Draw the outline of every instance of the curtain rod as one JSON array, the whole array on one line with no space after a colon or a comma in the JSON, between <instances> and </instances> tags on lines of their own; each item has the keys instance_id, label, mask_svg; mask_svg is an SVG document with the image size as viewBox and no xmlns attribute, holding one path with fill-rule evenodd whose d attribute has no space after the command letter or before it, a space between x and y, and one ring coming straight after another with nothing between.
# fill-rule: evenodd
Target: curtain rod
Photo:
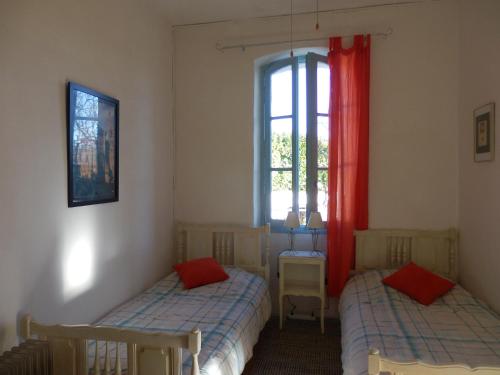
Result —
<instances>
[{"instance_id":1,"label":"curtain rod","mask_svg":"<svg viewBox=\"0 0 500 375\"><path fill-rule=\"evenodd\" d=\"M222 42L217 42L215 47L218 51L223 52L226 50L235 49L240 49L244 52L248 48L264 46L278 45L285 44L290 44L290 39L284 40L264 42L245 43L231 44L226 45ZM293 42L296 43L306 42L321 41L327 41L330 39L327 37L319 37L315 38L310 38L294 39ZM390 26L385 32L379 32L371 34L373 38L374 37L378 37L384 39L388 37L393 34L393 30ZM343 38L355 37L353 36L357 34L348 34L344 35L337 35Z\"/></svg>"}]
</instances>

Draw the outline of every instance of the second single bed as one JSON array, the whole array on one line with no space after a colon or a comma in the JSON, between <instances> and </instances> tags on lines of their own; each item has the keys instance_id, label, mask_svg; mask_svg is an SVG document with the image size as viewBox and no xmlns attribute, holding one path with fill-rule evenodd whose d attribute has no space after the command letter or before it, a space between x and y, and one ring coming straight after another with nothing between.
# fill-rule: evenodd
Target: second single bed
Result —
<instances>
[{"instance_id":1,"label":"second single bed","mask_svg":"<svg viewBox=\"0 0 500 375\"><path fill-rule=\"evenodd\" d=\"M485 367L500 368L500 318L483 303L475 298L458 284L450 292L429 306L425 306L411 299L407 296L383 284L381 280L395 270L372 270L356 276L348 282L340 302L340 311L342 323L342 359L345 375L368 375L368 359L369 349L377 349L381 357L400 363L419 362L435 366L453 366L460 365L471 368Z\"/></svg>"},{"instance_id":2,"label":"second single bed","mask_svg":"<svg viewBox=\"0 0 500 375\"><path fill-rule=\"evenodd\" d=\"M437 274L454 281L458 281L457 252L457 234L455 230L439 231L397 230L367 230L356 232L356 275L347 283L340 300L340 312L342 331L342 361L345 375L405 374L462 375L468 374L487 375L500 374L500 317L486 305L474 297L458 284L446 294L428 306L422 305L404 294L383 284L382 280L401 266L411 261Z\"/></svg>"}]
</instances>

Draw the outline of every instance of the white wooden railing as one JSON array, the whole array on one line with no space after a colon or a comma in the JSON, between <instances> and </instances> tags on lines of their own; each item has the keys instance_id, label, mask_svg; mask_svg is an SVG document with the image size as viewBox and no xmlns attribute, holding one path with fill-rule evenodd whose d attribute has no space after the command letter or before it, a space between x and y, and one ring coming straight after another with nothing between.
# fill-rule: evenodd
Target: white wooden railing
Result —
<instances>
[{"instance_id":1,"label":"white wooden railing","mask_svg":"<svg viewBox=\"0 0 500 375\"><path fill-rule=\"evenodd\" d=\"M374 349L369 350L368 363L368 375L377 375L381 374L388 375L500 375L500 368L490 367L483 367L471 368L465 365L458 364L444 365L431 365L420 362L399 362L388 359L381 356L378 350Z\"/></svg>"},{"instance_id":2,"label":"white wooden railing","mask_svg":"<svg viewBox=\"0 0 500 375\"><path fill-rule=\"evenodd\" d=\"M42 325L32 320L31 316L27 315L22 318L21 325L21 335L27 339L36 335L39 339L49 341L52 354L53 375L89 375L87 351L89 341L96 341L95 358L91 371L93 375L102 374L106 375L121 374L122 370L120 350L122 343L127 345L127 375L163 375L167 374L182 375L182 348L188 349L192 356L192 364L191 375L200 375L198 358L201 348L201 332L197 328L188 334L180 335L170 335L162 333L153 333L109 327L85 325ZM104 361L104 368L101 368L101 360L102 354L99 349L99 342L105 342ZM109 349L110 343L115 343L114 362Z\"/></svg>"}]
</instances>

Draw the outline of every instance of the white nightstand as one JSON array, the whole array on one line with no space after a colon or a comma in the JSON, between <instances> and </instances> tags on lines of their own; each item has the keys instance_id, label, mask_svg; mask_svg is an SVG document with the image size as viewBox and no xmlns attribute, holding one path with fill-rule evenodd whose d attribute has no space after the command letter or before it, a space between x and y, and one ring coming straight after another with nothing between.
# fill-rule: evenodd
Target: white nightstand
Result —
<instances>
[{"instance_id":1,"label":"white nightstand","mask_svg":"<svg viewBox=\"0 0 500 375\"><path fill-rule=\"evenodd\" d=\"M283 300L285 296L299 296L318 297L321 302L320 321L321 319L321 332L324 333L324 318L325 296L325 264L326 258L324 254L320 252L306 251L283 251L279 256L279 297L280 319L280 330L283 326Z\"/></svg>"}]
</instances>

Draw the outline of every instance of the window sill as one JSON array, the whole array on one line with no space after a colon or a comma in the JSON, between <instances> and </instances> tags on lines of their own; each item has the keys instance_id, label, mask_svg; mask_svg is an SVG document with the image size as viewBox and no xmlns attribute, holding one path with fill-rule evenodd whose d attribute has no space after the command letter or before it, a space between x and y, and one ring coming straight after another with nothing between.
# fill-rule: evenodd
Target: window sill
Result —
<instances>
[{"instance_id":1,"label":"window sill","mask_svg":"<svg viewBox=\"0 0 500 375\"><path fill-rule=\"evenodd\" d=\"M285 227L281 223L277 223L275 224L271 224L271 233L282 233L286 234L290 233L290 229L289 229ZM305 226L302 226L298 228L293 230L294 235L295 234L306 234L310 235L313 231ZM327 230L326 228L324 229L318 229L317 232L320 235L325 235L327 234ZM326 222L325 225L326 227Z\"/></svg>"}]
</instances>

